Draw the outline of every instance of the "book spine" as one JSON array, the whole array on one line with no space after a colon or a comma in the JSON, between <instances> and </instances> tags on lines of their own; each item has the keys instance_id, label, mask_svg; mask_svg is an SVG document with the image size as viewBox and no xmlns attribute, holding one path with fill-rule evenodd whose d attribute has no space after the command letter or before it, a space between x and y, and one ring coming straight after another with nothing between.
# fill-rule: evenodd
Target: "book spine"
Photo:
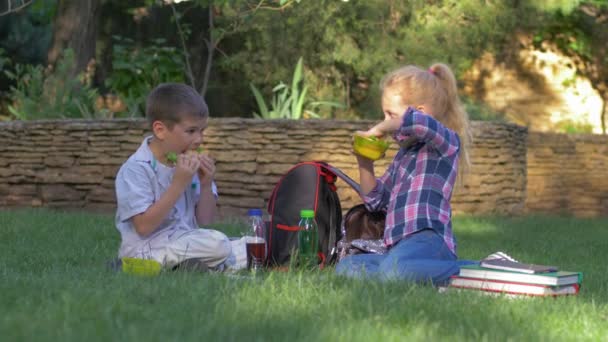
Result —
<instances>
[{"instance_id":1,"label":"book spine","mask_svg":"<svg viewBox=\"0 0 608 342\"><path fill-rule=\"evenodd\" d=\"M462 289L482 291L483 292L489 292L499 294L505 294L522 296L541 297L555 297L567 295L576 295L579 291L577 286L576 291L572 293L554 294L548 294L532 293L513 291L509 291L493 289L481 288L468 286L454 285L450 285L450 287Z\"/></svg>"},{"instance_id":2,"label":"book spine","mask_svg":"<svg viewBox=\"0 0 608 342\"><path fill-rule=\"evenodd\" d=\"M580 290L580 284L573 284L561 286L554 286L534 284L520 283L508 281L502 281L484 280L476 278L470 278L458 276L452 276L451 278L450 287L464 288L485 291L536 296L557 296L569 294L577 294ZM575 290L572 292L566 292L571 289ZM559 293L559 291L567 291L563 293Z\"/></svg>"}]
</instances>

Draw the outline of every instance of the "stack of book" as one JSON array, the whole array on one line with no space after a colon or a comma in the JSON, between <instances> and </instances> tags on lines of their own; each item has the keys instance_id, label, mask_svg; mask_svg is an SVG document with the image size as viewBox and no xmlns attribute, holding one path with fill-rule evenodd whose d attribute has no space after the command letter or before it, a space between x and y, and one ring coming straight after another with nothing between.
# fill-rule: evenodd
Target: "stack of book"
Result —
<instances>
[{"instance_id":1,"label":"stack of book","mask_svg":"<svg viewBox=\"0 0 608 342\"><path fill-rule=\"evenodd\" d=\"M517 296L551 296L574 295L578 294L582 281L582 272L562 271L553 266L526 264L512 260L500 259L493 260L483 260L478 264L461 266L460 274L451 277L449 287L453 288L482 291L486 293L499 293Z\"/></svg>"}]
</instances>

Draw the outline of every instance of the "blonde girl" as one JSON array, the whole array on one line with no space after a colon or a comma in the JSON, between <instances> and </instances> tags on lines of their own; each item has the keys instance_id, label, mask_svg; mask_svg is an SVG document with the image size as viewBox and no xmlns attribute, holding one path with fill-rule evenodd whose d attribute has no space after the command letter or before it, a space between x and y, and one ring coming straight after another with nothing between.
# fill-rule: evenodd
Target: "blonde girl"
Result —
<instances>
[{"instance_id":1,"label":"blonde girl","mask_svg":"<svg viewBox=\"0 0 608 342\"><path fill-rule=\"evenodd\" d=\"M459 171L467 168L469 161L467 149L470 143L470 136L468 116L458 97L455 77L449 67L444 64L433 64L428 70L410 64L390 72L381 81L381 104L385 119L366 131L356 132L363 135L381 137L391 135L401 147L384 174L379 178L375 177L373 160L357 155L363 201L369 211L387 210L383 243L390 249L385 255L360 254L351 256L340 261L336 268L338 274L354 277L368 276L383 279L400 279L418 282L430 282L437 285L445 284L459 270L456 252L456 243L452 230L450 199Z\"/></svg>"}]
</instances>

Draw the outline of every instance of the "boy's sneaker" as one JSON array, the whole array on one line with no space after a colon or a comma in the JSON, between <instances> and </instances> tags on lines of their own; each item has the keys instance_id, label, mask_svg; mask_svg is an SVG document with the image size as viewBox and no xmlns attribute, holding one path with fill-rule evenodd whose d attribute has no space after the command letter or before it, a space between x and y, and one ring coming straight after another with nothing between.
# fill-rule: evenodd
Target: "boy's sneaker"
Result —
<instances>
[{"instance_id":1,"label":"boy's sneaker","mask_svg":"<svg viewBox=\"0 0 608 342\"><path fill-rule=\"evenodd\" d=\"M231 238L230 241L232 249L231 255L228 258L222 265L224 272L234 273L247 268L247 260L246 247L247 237L242 237L235 239Z\"/></svg>"}]
</instances>

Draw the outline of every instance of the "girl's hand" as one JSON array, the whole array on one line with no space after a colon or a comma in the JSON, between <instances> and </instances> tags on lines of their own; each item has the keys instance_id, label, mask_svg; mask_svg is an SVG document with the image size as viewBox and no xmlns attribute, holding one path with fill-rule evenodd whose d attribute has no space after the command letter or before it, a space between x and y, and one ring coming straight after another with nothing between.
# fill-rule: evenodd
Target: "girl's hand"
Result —
<instances>
[{"instance_id":1,"label":"girl's hand","mask_svg":"<svg viewBox=\"0 0 608 342\"><path fill-rule=\"evenodd\" d=\"M368 168L373 167L373 165L374 161L363 156L357 154L352 151L352 154L354 154L357 160L358 166L361 168Z\"/></svg>"},{"instance_id":2,"label":"girl's hand","mask_svg":"<svg viewBox=\"0 0 608 342\"><path fill-rule=\"evenodd\" d=\"M177 158L177 162L175 167L175 171L173 177L173 182L175 182L184 188L192 182L192 178L199 168L200 167L200 163L199 159L195 156L190 154L180 154Z\"/></svg>"},{"instance_id":3,"label":"girl's hand","mask_svg":"<svg viewBox=\"0 0 608 342\"><path fill-rule=\"evenodd\" d=\"M389 119L385 120L378 123L366 131L357 131L356 133L363 136L367 137L374 136L380 138L382 138L391 133L399 129L400 128L402 119L399 117Z\"/></svg>"},{"instance_id":4,"label":"girl's hand","mask_svg":"<svg viewBox=\"0 0 608 342\"><path fill-rule=\"evenodd\" d=\"M384 122L380 122L366 131L356 131L356 134L366 137L370 137L372 136L380 138L384 137L385 133L381 130L382 128L381 124Z\"/></svg>"},{"instance_id":5,"label":"girl's hand","mask_svg":"<svg viewBox=\"0 0 608 342\"><path fill-rule=\"evenodd\" d=\"M212 181L213 181L216 170L215 164L213 159L206 155L202 154L198 154L199 166L198 171L199 177L200 183L201 181L201 186L207 186L211 185Z\"/></svg>"}]
</instances>

